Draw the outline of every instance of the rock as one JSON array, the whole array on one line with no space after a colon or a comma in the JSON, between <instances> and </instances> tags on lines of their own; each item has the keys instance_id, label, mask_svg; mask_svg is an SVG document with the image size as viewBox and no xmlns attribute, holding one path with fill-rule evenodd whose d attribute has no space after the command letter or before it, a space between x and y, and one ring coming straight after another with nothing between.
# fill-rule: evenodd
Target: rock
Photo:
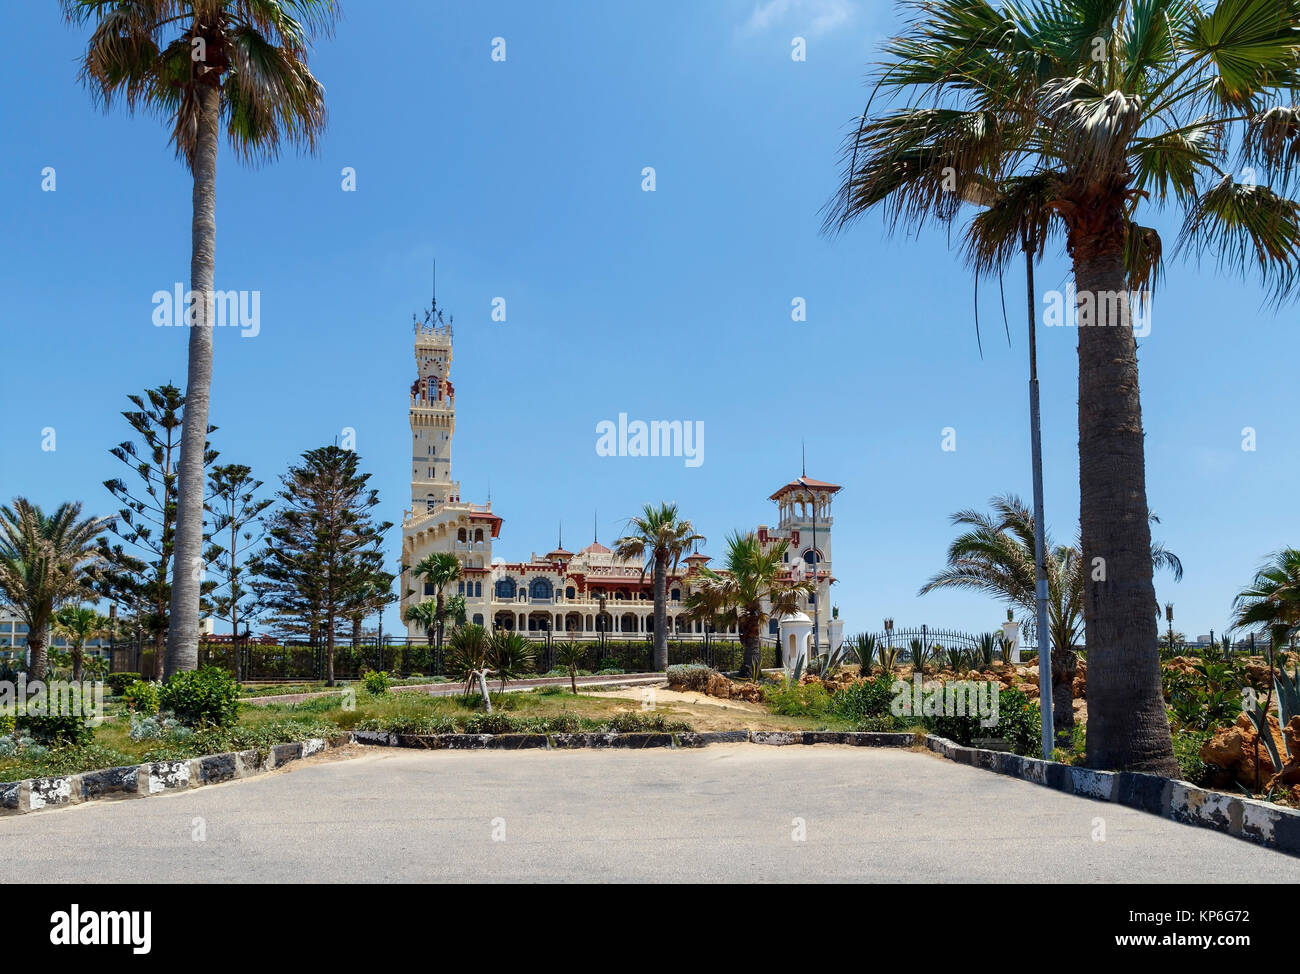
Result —
<instances>
[{"instance_id":1,"label":"rock","mask_svg":"<svg viewBox=\"0 0 1300 974\"><path fill-rule=\"evenodd\" d=\"M721 673L711 672L708 677L704 692L708 695L723 699L731 698L731 681Z\"/></svg>"},{"instance_id":2,"label":"rock","mask_svg":"<svg viewBox=\"0 0 1300 974\"><path fill-rule=\"evenodd\" d=\"M763 695L763 690L761 686L753 683L748 683L744 684L731 684L731 699L737 699L749 702L757 703L762 701Z\"/></svg>"},{"instance_id":3,"label":"rock","mask_svg":"<svg viewBox=\"0 0 1300 974\"><path fill-rule=\"evenodd\" d=\"M1236 782L1251 790L1264 789L1279 769L1274 768L1266 747L1262 742L1255 748L1259 736L1249 715L1243 712L1231 727L1219 729L1202 747L1199 753L1201 760L1220 769L1215 784L1226 785ZM1286 755L1283 734L1274 715L1270 713L1267 717L1270 732L1281 755ZM1293 773L1300 782L1300 765L1293 761L1282 772L1282 781ZM1293 718L1286 731L1300 734L1300 718ZM1258 749L1258 768L1255 762Z\"/></svg>"}]
</instances>

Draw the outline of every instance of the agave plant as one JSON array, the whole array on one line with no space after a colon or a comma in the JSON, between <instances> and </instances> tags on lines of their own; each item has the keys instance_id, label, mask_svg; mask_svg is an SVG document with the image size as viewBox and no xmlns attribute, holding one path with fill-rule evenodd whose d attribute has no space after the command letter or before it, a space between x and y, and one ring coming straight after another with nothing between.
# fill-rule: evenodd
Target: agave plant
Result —
<instances>
[{"instance_id":1,"label":"agave plant","mask_svg":"<svg viewBox=\"0 0 1300 974\"><path fill-rule=\"evenodd\" d=\"M915 638L910 640L909 647L910 659L915 671L923 674L926 663L929 658L929 654L921 640Z\"/></svg>"},{"instance_id":2,"label":"agave plant","mask_svg":"<svg viewBox=\"0 0 1300 974\"><path fill-rule=\"evenodd\" d=\"M1002 633L983 633L977 639L977 657L983 669L990 669L994 663L995 653Z\"/></svg>"},{"instance_id":3,"label":"agave plant","mask_svg":"<svg viewBox=\"0 0 1300 974\"><path fill-rule=\"evenodd\" d=\"M883 671L886 675L891 675L897 666L899 652L897 648L883 641L878 645L877 652L877 657L880 665Z\"/></svg>"},{"instance_id":4,"label":"agave plant","mask_svg":"<svg viewBox=\"0 0 1300 974\"><path fill-rule=\"evenodd\" d=\"M820 679L824 679L832 673L836 668L842 664L847 657L847 649L842 642L838 647L833 648L826 653L819 655L813 660L811 669Z\"/></svg>"},{"instance_id":5,"label":"agave plant","mask_svg":"<svg viewBox=\"0 0 1300 974\"><path fill-rule=\"evenodd\" d=\"M961 672L965 668L967 658L966 653L961 647L954 645L945 649L937 644L936 649L949 668L957 672Z\"/></svg>"},{"instance_id":6,"label":"agave plant","mask_svg":"<svg viewBox=\"0 0 1300 974\"><path fill-rule=\"evenodd\" d=\"M864 677L870 675L872 663L876 656L881 642L874 633L859 633L853 637L852 642L853 649L861 665L861 673Z\"/></svg>"}]
</instances>

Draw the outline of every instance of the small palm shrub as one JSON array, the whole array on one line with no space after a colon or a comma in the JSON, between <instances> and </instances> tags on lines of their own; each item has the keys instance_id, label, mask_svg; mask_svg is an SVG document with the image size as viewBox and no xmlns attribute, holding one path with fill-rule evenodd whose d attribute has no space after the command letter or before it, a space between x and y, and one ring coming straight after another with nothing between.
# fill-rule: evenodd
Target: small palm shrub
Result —
<instances>
[{"instance_id":1,"label":"small palm shrub","mask_svg":"<svg viewBox=\"0 0 1300 974\"><path fill-rule=\"evenodd\" d=\"M508 680L519 678L533 671L535 655L527 639L519 633L503 630L492 634L489 638L488 659L495 676L499 681L503 692Z\"/></svg>"}]
</instances>

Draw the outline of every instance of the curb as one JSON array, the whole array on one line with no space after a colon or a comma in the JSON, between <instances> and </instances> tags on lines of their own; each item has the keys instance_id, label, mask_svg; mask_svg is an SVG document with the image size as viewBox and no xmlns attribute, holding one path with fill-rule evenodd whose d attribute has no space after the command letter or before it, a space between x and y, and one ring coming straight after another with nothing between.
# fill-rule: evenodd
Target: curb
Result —
<instances>
[{"instance_id":1,"label":"curb","mask_svg":"<svg viewBox=\"0 0 1300 974\"><path fill-rule=\"evenodd\" d=\"M142 798L164 793L182 791L263 774L293 762L351 742L351 734L339 734L330 739L317 738L299 742L275 745L260 759L256 749L91 771L68 775L0 783L0 815L21 814L88 802Z\"/></svg>"}]
</instances>

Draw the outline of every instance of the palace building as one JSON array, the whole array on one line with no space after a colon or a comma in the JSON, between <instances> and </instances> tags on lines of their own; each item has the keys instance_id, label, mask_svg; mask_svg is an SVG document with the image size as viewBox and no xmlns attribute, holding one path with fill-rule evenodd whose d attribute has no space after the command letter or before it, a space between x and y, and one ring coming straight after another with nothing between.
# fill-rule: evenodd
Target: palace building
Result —
<instances>
[{"instance_id":1,"label":"palace building","mask_svg":"<svg viewBox=\"0 0 1300 974\"><path fill-rule=\"evenodd\" d=\"M504 520L490 505L463 501L451 465L456 412L454 387L450 379L453 331L435 310L415 327L416 377L410 388L409 417L411 436L411 506L402 520L401 610L435 595L432 585L412 575L412 569L431 552L453 552L461 562L462 578L444 593L465 596L467 621L493 629L510 629L538 639L552 633L565 638L592 639L605 632L620 638L649 638L653 632L653 579L639 561L621 559L597 540L574 553L562 547L515 562L493 557ZM821 647L840 645L843 625L832 614L830 587L834 582L831 557L832 501L840 486L801 476L780 487L768 498L778 506L778 526L760 525L755 532L763 544L789 541L786 557L792 577L816 577L816 589L804 612L768 624L767 639L779 639L786 650L809 647L814 616L819 617ZM692 579L711 558L698 552L687 556L668 580L668 620L671 638L703 638L704 623L686 618L685 601L692 589ZM417 624L407 622L409 637L422 639L424 632Z\"/></svg>"}]
</instances>

